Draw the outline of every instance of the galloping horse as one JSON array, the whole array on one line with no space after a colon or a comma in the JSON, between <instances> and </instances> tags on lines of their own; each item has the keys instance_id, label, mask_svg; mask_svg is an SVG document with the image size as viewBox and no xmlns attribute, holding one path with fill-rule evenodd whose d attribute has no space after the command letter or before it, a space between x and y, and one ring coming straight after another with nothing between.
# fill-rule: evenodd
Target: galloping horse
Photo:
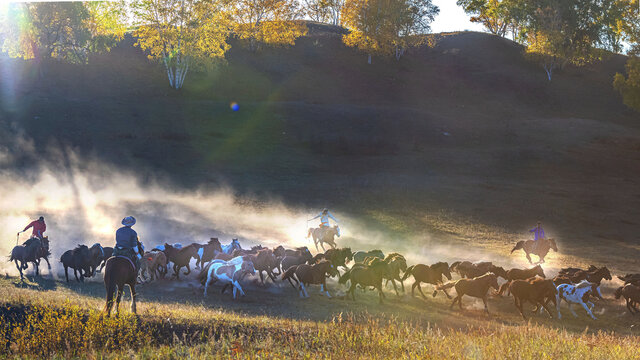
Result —
<instances>
[{"instance_id":1,"label":"galloping horse","mask_svg":"<svg viewBox=\"0 0 640 360\"><path fill-rule=\"evenodd\" d=\"M30 239L22 245L15 246L12 250L9 261L14 261L20 273L21 280L25 279L22 272L28 268L28 262L33 262L35 269L35 275L39 275L38 265L40 254L43 254L43 249L42 240L35 238ZM48 254L48 246L46 252Z\"/></svg>"},{"instance_id":2,"label":"galloping horse","mask_svg":"<svg viewBox=\"0 0 640 360\"><path fill-rule=\"evenodd\" d=\"M309 228L307 238L312 237L316 248L318 251L318 245L319 243L325 252L324 243L326 243L332 248L336 248L337 246L334 240L334 236L340 237L340 230L337 224L332 227Z\"/></svg>"},{"instance_id":3,"label":"galloping horse","mask_svg":"<svg viewBox=\"0 0 640 360\"><path fill-rule=\"evenodd\" d=\"M222 250L223 253L228 254L232 254L234 250L242 250L242 248L237 238L233 239L232 238L232 242L230 244L221 246Z\"/></svg>"},{"instance_id":4,"label":"galloping horse","mask_svg":"<svg viewBox=\"0 0 640 360\"><path fill-rule=\"evenodd\" d=\"M104 280L106 291L106 304L104 310L109 318L113 304L113 296L117 286L116 309L117 314L119 314L119 305L124 289L125 284L129 285L132 300L131 305L131 310L135 315L136 311L136 296L135 287L137 276L137 270L135 265L129 258L122 256L113 256L106 260ZM138 252L143 255L144 250L139 240L137 240Z\"/></svg>"},{"instance_id":5,"label":"galloping horse","mask_svg":"<svg viewBox=\"0 0 640 360\"><path fill-rule=\"evenodd\" d=\"M521 241L517 242L511 252L512 253L517 250L521 249L525 251L527 258L530 264L533 264L529 254L533 254L539 256L539 261L536 263L543 263L545 262L544 258L548 253L551 248L556 252L558 251L557 244L553 238L548 239L542 239L538 240L536 245L536 241L532 240Z\"/></svg>"},{"instance_id":6,"label":"galloping horse","mask_svg":"<svg viewBox=\"0 0 640 360\"><path fill-rule=\"evenodd\" d=\"M487 292L491 286L496 290L498 290L497 275L490 273L471 279L464 279L464 278L454 282L450 282L445 284L436 286L436 290L445 290L452 287L455 287L457 295L449 307L452 308L457 301L461 310L462 310L461 298L465 295L483 299L485 312L490 316L487 304Z\"/></svg>"}]
</instances>

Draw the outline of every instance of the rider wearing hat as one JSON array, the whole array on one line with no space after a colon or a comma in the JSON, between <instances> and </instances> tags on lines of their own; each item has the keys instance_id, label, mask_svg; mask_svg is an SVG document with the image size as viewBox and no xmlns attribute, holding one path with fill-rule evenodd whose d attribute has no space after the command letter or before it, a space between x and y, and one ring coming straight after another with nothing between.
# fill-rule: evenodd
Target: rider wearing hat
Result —
<instances>
[{"instance_id":1,"label":"rider wearing hat","mask_svg":"<svg viewBox=\"0 0 640 360\"><path fill-rule=\"evenodd\" d=\"M38 219L33 221L26 226L22 231L17 234L19 234L26 231L30 228L32 228L32 233L31 238L36 238L41 239L44 237L44 233L46 230L46 226L43 215L42 217L41 215Z\"/></svg>"},{"instance_id":2,"label":"rider wearing hat","mask_svg":"<svg viewBox=\"0 0 640 360\"><path fill-rule=\"evenodd\" d=\"M132 260L138 268L138 261L143 254L139 254L138 245L138 237L137 232L131 228L136 222L135 218L131 216L127 216L122 221L123 226L116 231L116 246L114 247L113 256L124 256Z\"/></svg>"},{"instance_id":3,"label":"rider wearing hat","mask_svg":"<svg viewBox=\"0 0 640 360\"><path fill-rule=\"evenodd\" d=\"M541 221L538 221L536 226L532 229L528 231L534 233L534 235L535 246L537 250L537 248L541 242L539 241L545 239L545 233L542 227L541 226Z\"/></svg>"},{"instance_id":4,"label":"rider wearing hat","mask_svg":"<svg viewBox=\"0 0 640 360\"><path fill-rule=\"evenodd\" d=\"M321 221L320 228L330 227L329 218L333 219L338 224L338 220L331 214L327 208L324 208L323 211L316 216L309 220L313 220L321 217Z\"/></svg>"}]
</instances>

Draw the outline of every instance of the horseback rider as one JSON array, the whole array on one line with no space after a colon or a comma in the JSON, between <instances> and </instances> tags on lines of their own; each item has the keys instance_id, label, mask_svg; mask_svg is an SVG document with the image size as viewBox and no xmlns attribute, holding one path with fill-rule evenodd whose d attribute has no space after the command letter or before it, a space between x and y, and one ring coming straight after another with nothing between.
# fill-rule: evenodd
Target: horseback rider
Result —
<instances>
[{"instance_id":1,"label":"horseback rider","mask_svg":"<svg viewBox=\"0 0 640 360\"><path fill-rule=\"evenodd\" d=\"M139 261L143 254L139 254L138 243L138 236L136 231L131 228L136 223L136 219L131 216L127 216L122 221L123 226L116 231L116 245L114 248L112 256L123 256L129 258L135 265L137 270L139 267Z\"/></svg>"},{"instance_id":2,"label":"horseback rider","mask_svg":"<svg viewBox=\"0 0 640 360\"><path fill-rule=\"evenodd\" d=\"M41 239L44 237L44 233L46 230L46 226L43 215L42 217L41 215L37 220L35 220L30 223L20 232L18 232L18 235L26 231L30 228L32 228L32 233L31 238L34 238Z\"/></svg>"},{"instance_id":3,"label":"horseback rider","mask_svg":"<svg viewBox=\"0 0 640 360\"><path fill-rule=\"evenodd\" d=\"M327 208L324 208L323 211L313 218L308 221L310 221L319 218L321 219L321 223L319 227L319 228L324 230L325 229L330 227L330 225L329 218L333 219L338 224L338 220L331 214Z\"/></svg>"},{"instance_id":4,"label":"horseback rider","mask_svg":"<svg viewBox=\"0 0 640 360\"><path fill-rule=\"evenodd\" d=\"M543 242L539 240L545 240L545 233L542 227L541 226L541 221L537 221L537 226L530 230L528 231L534 233L535 250L537 250L539 246L539 245Z\"/></svg>"}]
</instances>

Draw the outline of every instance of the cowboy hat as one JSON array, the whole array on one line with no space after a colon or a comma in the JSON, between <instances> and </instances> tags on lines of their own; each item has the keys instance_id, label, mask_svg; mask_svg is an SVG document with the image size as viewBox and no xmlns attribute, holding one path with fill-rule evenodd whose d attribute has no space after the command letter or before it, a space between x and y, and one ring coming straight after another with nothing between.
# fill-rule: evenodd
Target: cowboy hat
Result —
<instances>
[{"instance_id":1,"label":"cowboy hat","mask_svg":"<svg viewBox=\"0 0 640 360\"><path fill-rule=\"evenodd\" d=\"M136 223L136 219L135 218L131 216L127 216L122 220L122 224L125 226L132 226Z\"/></svg>"}]
</instances>

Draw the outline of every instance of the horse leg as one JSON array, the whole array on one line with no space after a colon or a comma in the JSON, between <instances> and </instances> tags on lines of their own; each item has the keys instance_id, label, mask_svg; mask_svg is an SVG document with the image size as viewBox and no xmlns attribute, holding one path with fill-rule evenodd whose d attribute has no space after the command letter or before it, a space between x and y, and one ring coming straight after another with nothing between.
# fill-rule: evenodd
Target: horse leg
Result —
<instances>
[{"instance_id":1,"label":"horse leg","mask_svg":"<svg viewBox=\"0 0 640 360\"><path fill-rule=\"evenodd\" d=\"M116 300L116 313L118 317L120 315L119 311L119 307L123 292L123 286L118 286Z\"/></svg>"},{"instance_id":2,"label":"horse leg","mask_svg":"<svg viewBox=\"0 0 640 360\"><path fill-rule=\"evenodd\" d=\"M399 296L398 290L396 285L394 279L391 279L391 282L394 288L396 295Z\"/></svg>"},{"instance_id":3,"label":"horse leg","mask_svg":"<svg viewBox=\"0 0 640 360\"><path fill-rule=\"evenodd\" d=\"M455 299L454 297L454 299L450 306L450 308L451 310L456 303L457 302L460 300L460 296L458 294Z\"/></svg>"},{"instance_id":4,"label":"horse leg","mask_svg":"<svg viewBox=\"0 0 640 360\"><path fill-rule=\"evenodd\" d=\"M221 288L221 295L224 294L224 293L229 286L232 286L228 283L226 283L223 286L222 290Z\"/></svg>"},{"instance_id":5,"label":"horse leg","mask_svg":"<svg viewBox=\"0 0 640 360\"><path fill-rule=\"evenodd\" d=\"M484 305L484 307L485 311L490 318L490 314L488 310L487 300L487 296L486 295L483 297L482 298Z\"/></svg>"},{"instance_id":6,"label":"horse leg","mask_svg":"<svg viewBox=\"0 0 640 360\"><path fill-rule=\"evenodd\" d=\"M419 283L419 281L415 281L413 285L412 286L411 292L411 296L414 297L414 291L416 287L416 286L420 286Z\"/></svg>"},{"instance_id":7,"label":"horse leg","mask_svg":"<svg viewBox=\"0 0 640 360\"><path fill-rule=\"evenodd\" d=\"M318 241L317 243L315 236L314 238L314 243L317 251L319 251L318 246Z\"/></svg>"},{"instance_id":8,"label":"horse leg","mask_svg":"<svg viewBox=\"0 0 640 360\"><path fill-rule=\"evenodd\" d=\"M528 260L530 264L533 264L530 256L529 252L526 252L525 250L527 260Z\"/></svg>"},{"instance_id":9,"label":"horse leg","mask_svg":"<svg viewBox=\"0 0 640 360\"><path fill-rule=\"evenodd\" d=\"M130 291L132 300L131 299L131 304L130 311L135 314L136 314L136 297L135 284L135 280L134 282L129 284Z\"/></svg>"},{"instance_id":10,"label":"horse leg","mask_svg":"<svg viewBox=\"0 0 640 360\"><path fill-rule=\"evenodd\" d=\"M597 320L595 316L594 316L592 312L583 301L581 304L584 309L585 309L588 314L593 320Z\"/></svg>"},{"instance_id":11,"label":"horse leg","mask_svg":"<svg viewBox=\"0 0 640 360\"><path fill-rule=\"evenodd\" d=\"M514 303L516 307L519 311L521 315L525 321L527 320L525 315L524 314L522 306L522 300L519 301L519 298L515 296L514 297Z\"/></svg>"},{"instance_id":12,"label":"horse leg","mask_svg":"<svg viewBox=\"0 0 640 360\"><path fill-rule=\"evenodd\" d=\"M383 298L386 298L382 290L382 285L380 282L377 287L379 294L379 303L382 304L383 304Z\"/></svg>"},{"instance_id":13,"label":"horse leg","mask_svg":"<svg viewBox=\"0 0 640 360\"><path fill-rule=\"evenodd\" d=\"M572 308L572 303L568 301L567 300L568 307L570 311L573 315L575 317L577 317L577 315L573 309Z\"/></svg>"},{"instance_id":14,"label":"horse leg","mask_svg":"<svg viewBox=\"0 0 640 360\"><path fill-rule=\"evenodd\" d=\"M265 284L263 275L262 270L260 270L258 271L260 278L261 282L264 287Z\"/></svg>"},{"instance_id":15,"label":"horse leg","mask_svg":"<svg viewBox=\"0 0 640 360\"><path fill-rule=\"evenodd\" d=\"M353 280L351 283L351 285L347 293L347 296L350 292L351 293L353 301L355 301L355 294L356 284ZM348 299L348 296L347 297Z\"/></svg>"},{"instance_id":16,"label":"horse leg","mask_svg":"<svg viewBox=\"0 0 640 360\"><path fill-rule=\"evenodd\" d=\"M51 270L51 266L49 261L48 258L49 257L44 257L44 258L47 263L48 269Z\"/></svg>"},{"instance_id":17,"label":"horse leg","mask_svg":"<svg viewBox=\"0 0 640 360\"><path fill-rule=\"evenodd\" d=\"M77 269L74 268L74 275L77 282L81 282L80 281L77 274Z\"/></svg>"},{"instance_id":18,"label":"horse leg","mask_svg":"<svg viewBox=\"0 0 640 360\"><path fill-rule=\"evenodd\" d=\"M425 300L427 300L427 298L424 294L422 290L420 285L418 285L418 289L420 293Z\"/></svg>"},{"instance_id":19,"label":"horse leg","mask_svg":"<svg viewBox=\"0 0 640 360\"><path fill-rule=\"evenodd\" d=\"M21 265L18 265L18 261L17 259L13 261L15 262L15 263L18 270L19 270L21 278L21 280L23 280L23 276L22 267Z\"/></svg>"},{"instance_id":20,"label":"horse leg","mask_svg":"<svg viewBox=\"0 0 640 360\"><path fill-rule=\"evenodd\" d=\"M404 280L398 279L401 284L402 292L405 293L405 287L403 281Z\"/></svg>"},{"instance_id":21,"label":"horse leg","mask_svg":"<svg viewBox=\"0 0 640 360\"><path fill-rule=\"evenodd\" d=\"M186 265L187 271L187 272L183 274L185 275L189 275L191 272L190 265L188 262Z\"/></svg>"},{"instance_id":22,"label":"horse leg","mask_svg":"<svg viewBox=\"0 0 640 360\"><path fill-rule=\"evenodd\" d=\"M448 294L448 293L446 289L442 289L443 292L447 297L449 299L453 298ZM437 291L438 290L434 290L433 297L435 297L435 295Z\"/></svg>"},{"instance_id":23,"label":"horse leg","mask_svg":"<svg viewBox=\"0 0 640 360\"><path fill-rule=\"evenodd\" d=\"M35 272L35 276L38 276L39 274L39 262L34 262Z\"/></svg>"},{"instance_id":24,"label":"horse leg","mask_svg":"<svg viewBox=\"0 0 640 360\"><path fill-rule=\"evenodd\" d=\"M324 290L328 298L331 298L331 296L327 288L326 283L323 279L323 287L322 287Z\"/></svg>"},{"instance_id":25,"label":"horse leg","mask_svg":"<svg viewBox=\"0 0 640 360\"><path fill-rule=\"evenodd\" d=\"M69 282L68 273L68 267L66 265L64 266L65 272L66 281L67 283Z\"/></svg>"}]
</instances>

